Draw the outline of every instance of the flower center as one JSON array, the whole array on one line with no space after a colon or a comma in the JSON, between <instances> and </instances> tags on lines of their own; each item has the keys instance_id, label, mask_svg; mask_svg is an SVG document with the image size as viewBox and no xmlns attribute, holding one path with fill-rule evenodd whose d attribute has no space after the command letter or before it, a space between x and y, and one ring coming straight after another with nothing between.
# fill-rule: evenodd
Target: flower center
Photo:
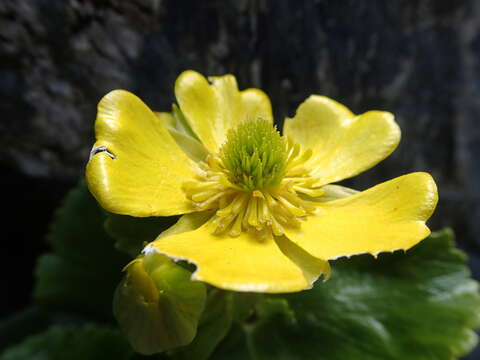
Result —
<instances>
[{"instance_id":1,"label":"flower center","mask_svg":"<svg viewBox=\"0 0 480 360\"><path fill-rule=\"evenodd\" d=\"M277 185L281 182L285 168L287 157L287 145L285 139L281 137L278 131L266 120L259 119L254 121L247 121L243 123L236 129L228 131L227 140L220 150L220 156L229 180L234 184L248 191L251 191Z\"/></svg>"},{"instance_id":2,"label":"flower center","mask_svg":"<svg viewBox=\"0 0 480 360\"><path fill-rule=\"evenodd\" d=\"M236 129L229 132L225 143L218 154L209 154L204 162L200 163L198 178L184 183L184 191L198 211L213 210L217 211L211 221L215 226L215 234L227 233L231 236L238 236L244 231L256 232L261 239L272 235L283 236L285 227L299 227L302 219L315 211L316 207L310 198L321 196L325 192L315 185L316 180L304 166L311 156L311 150L302 151L298 145L280 135L266 120L258 120L245 122Z\"/></svg>"}]
</instances>

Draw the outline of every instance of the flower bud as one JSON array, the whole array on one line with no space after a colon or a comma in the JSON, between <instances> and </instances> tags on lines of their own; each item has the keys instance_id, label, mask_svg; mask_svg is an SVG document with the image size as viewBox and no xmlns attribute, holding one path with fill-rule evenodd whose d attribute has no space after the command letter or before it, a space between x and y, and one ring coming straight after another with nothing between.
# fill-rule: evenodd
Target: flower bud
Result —
<instances>
[{"instance_id":1,"label":"flower bud","mask_svg":"<svg viewBox=\"0 0 480 360\"><path fill-rule=\"evenodd\" d=\"M191 273L165 256L155 253L150 253L143 257L139 257L127 265L125 277L116 289L113 305L113 312L121 328L136 351L142 354L149 355L188 344L192 341L196 334L199 319L204 309L206 298L206 289L203 283L190 280Z\"/></svg>"}]
</instances>

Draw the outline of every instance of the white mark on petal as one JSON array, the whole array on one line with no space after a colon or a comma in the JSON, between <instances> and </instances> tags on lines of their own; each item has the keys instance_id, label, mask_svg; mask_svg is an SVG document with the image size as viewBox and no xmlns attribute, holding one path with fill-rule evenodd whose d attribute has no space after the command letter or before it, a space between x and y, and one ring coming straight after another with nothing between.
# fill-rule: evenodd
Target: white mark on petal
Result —
<instances>
[{"instance_id":1,"label":"white mark on petal","mask_svg":"<svg viewBox=\"0 0 480 360\"><path fill-rule=\"evenodd\" d=\"M104 152L114 160L116 159L116 156L108 150L106 146L100 145L102 146L93 146L92 150L90 152L89 160L91 160L93 156L94 156L99 153Z\"/></svg>"},{"instance_id":2,"label":"white mark on petal","mask_svg":"<svg viewBox=\"0 0 480 360\"><path fill-rule=\"evenodd\" d=\"M155 253L159 253L159 252L152 244L148 244L142 251L143 254L145 255L149 255Z\"/></svg>"}]
</instances>

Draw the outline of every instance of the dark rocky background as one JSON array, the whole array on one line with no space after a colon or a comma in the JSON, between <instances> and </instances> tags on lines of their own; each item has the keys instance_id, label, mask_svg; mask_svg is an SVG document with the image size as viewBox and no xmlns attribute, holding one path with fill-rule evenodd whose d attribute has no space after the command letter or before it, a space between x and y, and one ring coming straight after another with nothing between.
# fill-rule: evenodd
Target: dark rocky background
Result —
<instances>
[{"instance_id":1,"label":"dark rocky background","mask_svg":"<svg viewBox=\"0 0 480 360\"><path fill-rule=\"evenodd\" d=\"M402 129L403 140L397 151L380 165L346 184L361 189L410 171L427 171L433 174L439 186L441 200L437 211L430 223L433 229L451 225L457 234L459 246L468 251L475 276L480 274L478 265L480 220L480 2L473 0L458 1L434 0L387 1L267 0L194 1L174 0L0 0L0 177L4 210L2 250L2 295L1 318L28 304L32 283L31 270L37 255L45 250L44 239L52 213L65 193L81 176L93 139L92 127L98 100L111 89L122 88L135 92L154 109L167 111L173 101L173 83L180 71L191 68L207 75L234 73L242 87L261 87L270 95L278 123L285 116L292 116L297 106L311 93L325 94L338 100L357 112L383 108L394 113Z\"/></svg>"}]
</instances>

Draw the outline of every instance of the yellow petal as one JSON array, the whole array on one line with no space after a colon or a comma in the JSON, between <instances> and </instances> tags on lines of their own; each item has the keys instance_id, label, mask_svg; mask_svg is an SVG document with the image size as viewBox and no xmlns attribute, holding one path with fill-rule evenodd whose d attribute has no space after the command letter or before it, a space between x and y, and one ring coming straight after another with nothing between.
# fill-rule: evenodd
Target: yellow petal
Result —
<instances>
[{"instance_id":1,"label":"yellow petal","mask_svg":"<svg viewBox=\"0 0 480 360\"><path fill-rule=\"evenodd\" d=\"M179 75L175 84L175 95L181 109L188 123L192 129L199 138L206 148L213 152L217 152L218 144L217 132L215 130L215 126L218 121L217 116L218 112L218 107L216 95L214 90L210 85L205 77L194 71L188 70Z\"/></svg>"},{"instance_id":2,"label":"yellow petal","mask_svg":"<svg viewBox=\"0 0 480 360\"><path fill-rule=\"evenodd\" d=\"M166 237L177 234L188 232L195 230L203 225L214 215L215 211L202 211L186 214L181 216L176 223L161 233L157 238L158 239Z\"/></svg>"},{"instance_id":3,"label":"yellow petal","mask_svg":"<svg viewBox=\"0 0 480 360\"><path fill-rule=\"evenodd\" d=\"M262 91L258 89L251 88L240 92L242 102L246 120L253 120L260 119L267 120L273 123L273 118L271 104L268 96Z\"/></svg>"},{"instance_id":4,"label":"yellow petal","mask_svg":"<svg viewBox=\"0 0 480 360\"><path fill-rule=\"evenodd\" d=\"M267 95L258 89L250 89L240 92L235 77L230 75L215 77L209 77L211 84L200 74L194 71L189 70L182 73L178 78L175 85L175 95L182 111L189 125L207 149L213 152L217 152L226 139L227 132L245 120L260 118L272 121L271 105Z\"/></svg>"},{"instance_id":5,"label":"yellow petal","mask_svg":"<svg viewBox=\"0 0 480 360\"><path fill-rule=\"evenodd\" d=\"M225 76L209 77L216 95L218 107L217 121L214 129L219 146L225 143L227 131L237 126L240 122L244 120L244 111L242 101L236 80L233 75L223 75Z\"/></svg>"},{"instance_id":6,"label":"yellow petal","mask_svg":"<svg viewBox=\"0 0 480 360\"><path fill-rule=\"evenodd\" d=\"M311 255L284 236L274 238L276 243L283 253L299 267L302 271L303 275L310 285L309 289L317 279L323 274L325 280L329 280L331 273L331 269L328 262L317 258Z\"/></svg>"},{"instance_id":7,"label":"yellow petal","mask_svg":"<svg viewBox=\"0 0 480 360\"><path fill-rule=\"evenodd\" d=\"M438 200L436 184L430 175L426 173L411 173L380 184L367 190L345 198L324 203L317 203L318 209L314 215L310 216L301 225L301 229L286 229L286 236L315 257L327 260L364 253L376 255L381 252L391 252L397 250L407 250L429 235L430 231L424 223L432 214Z\"/></svg>"},{"instance_id":8,"label":"yellow petal","mask_svg":"<svg viewBox=\"0 0 480 360\"><path fill-rule=\"evenodd\" d=\"M285 120L284 133L302 146L313 150L313 155L307 164L313 171L313 175L318 178L317 186L327 184L351 177L372 167L392 153L399 143L400 137L400 130L391 113L380 111L370 111L357 116L351 113L347 108L333 100L323 96L312 95L300 105L294 118Z\"/></svg>"},{"instance_id":9,"label":"yellow petal","mask_svg":"<svg viewBox=\"0 0 480 360\"><path fill-rule=\"evenodd\" d=\"M138 97L124 90L115 90L106 95L99 103L95 130L97 139L86 172L89 189L102 206L110 212L140 217L153 216L165 216L185 213L194 211L181 188L184 181L194 177L193 169L195 165L174 141L162 122Z\"/></svg>"},{"instance_id":10,"label":"yellow petal","mask_svg":"<svg viewBox=\"0 0 480 360\"><path fill-rule=\"evenodd\" d=\"M154 250L167 255L177 260L184 259L196 265L198 270L192 275L192 279L206 282L223 289L238 291L278 293L283 292L293 292L311 288L313 282L323 273L329 273L328 263L314 258L309 255L285 238L276 240L269 238L263 241L244 232L237 237L233 237L226 235L212 235L213 228L212 223L208 222L196 230L157 239L143 250L147 253Z\"/></svg>"}]
</instances>

